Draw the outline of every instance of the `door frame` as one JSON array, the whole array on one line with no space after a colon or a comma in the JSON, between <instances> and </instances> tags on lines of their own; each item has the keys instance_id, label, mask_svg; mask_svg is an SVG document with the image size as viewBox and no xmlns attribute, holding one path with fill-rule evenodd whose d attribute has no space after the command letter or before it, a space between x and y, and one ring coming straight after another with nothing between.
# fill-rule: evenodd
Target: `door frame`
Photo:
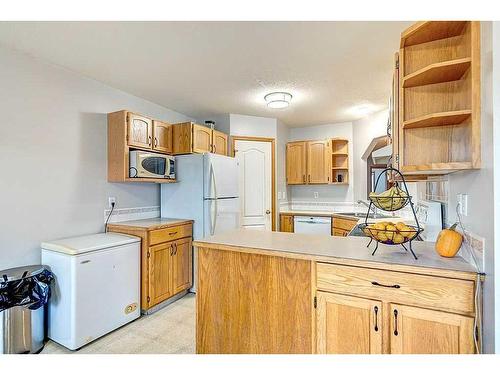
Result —
<instances>
[{"instance_id":1,"label":"door frame","mask_svg":"<svg viewBox=\"0 0 500 375\"><path fill-rule=\"evenodd\" d=\"M271 197L272 231L276 231L276 184L275 167L276 163L275 146L275 138L258 137L246 136L231 136L231 155L235 158L235 145L236 141L267 142L271 143L271 155L272 153L271 162Z\"/></svg>"}]
</instances>

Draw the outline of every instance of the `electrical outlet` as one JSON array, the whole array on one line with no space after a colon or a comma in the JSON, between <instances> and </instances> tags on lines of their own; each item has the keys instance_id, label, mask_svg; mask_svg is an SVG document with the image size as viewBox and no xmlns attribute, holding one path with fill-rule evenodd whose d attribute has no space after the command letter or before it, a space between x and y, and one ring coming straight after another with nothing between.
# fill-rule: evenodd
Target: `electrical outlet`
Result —
<instances>
[{"instance_id":1,"label":"electrical outlet","mask_svg":"<svg viewBox=\"0 0 500 375\"><path fill-rule=\"evenodd\" d=\"M467 216L468 214L468 194L457 194L457 196L458 212L463 216Z\"/></svg>"},{"instance_id":2,"label":"electrical outlet","mask_svg":"<svg viewBox=\"0 0 500 375\"><path fill-rule=\"evenodd\" d=\"M108 197L108 208L110 208L111 209L113 205L116 205L116 198L114 197Z\"/></svg>"},{"instance_id":3,"label":"electrical outlet","mask_svg":"<svg viewBox=\"0 0 500 375\"><path fill-rule=\"evenodd\" d=\"M282 199L285 200L286 200L286 190L282 192Z\"/></svg>"},{"instance_id":4,"label":"electrical outlet","mask_svg":"<svg viewBox=\"0 0 500 375\"><path fill-rule=\"evenodd\" d=\"M318 192L314 192L314 198L317 199L319 195Z\"/></svg>"},{"instance_id":5,"label":"electrical outlet","mask_svg":"<svg viewBox=\"0 0 500 375\"><path fill-rule=\"evenodd\" d=\"M282 199L282 194L279 190L278 192L278 196L277 199L280 200Z\"/></svg>"}]
</instances>

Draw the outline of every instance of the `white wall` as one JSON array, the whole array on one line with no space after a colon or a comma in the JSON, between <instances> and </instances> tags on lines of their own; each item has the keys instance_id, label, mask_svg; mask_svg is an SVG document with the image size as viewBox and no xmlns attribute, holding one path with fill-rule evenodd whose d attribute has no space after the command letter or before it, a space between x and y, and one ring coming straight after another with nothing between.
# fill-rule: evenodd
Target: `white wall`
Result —
<instances>
[{"instance_id":1,"label":"white wall","mask_svg":"<svg viewBox=\"0 0 500 375\"><path fill-rule=\"evenodd\" d=\"M2 170L0 181L0 269L40 262L39 247L41 241L103 231L103 216L109 195L117 198L117 208L159 206L159 186L155 184L107 183L107 113L122 109L127 109L172 122L190 120L185 116L58 67L50 65L22 54L0 47L0 102L2 117L0 128L0 163Z\"/></svg>"},{"instance_id":2,"label":"white wall","mask_svg":"<svg viewBox=\"0 0 500 375\"><path fill-rule=\"evenodd\" d=\"M380 136L386 135L387 131L388 110L383 110L356 121L353 122L353 127L354 151L353 149L354 172L353 176L354 200L367 200L367 162L361 158L362 156L373 139Z\"/></svg>"},{"instance_id":3,"label":"white wall","mask_svg":"<svg viewBox=\"0 0 500 375\"><path fill-rule=\"evenodd\" d=\"M486 278L484 289L484 348L486 352L493 352L494 344L494 329L495 325L494 314L494 251L495 244L494 239L494 201L493 180L494 176L493 163L493 101L492 52L493 47L492 36L492 22L481 22L481 73L482 77L481 110L481 151L482 165L480 170L472 171L457 172L449 175L449 222L453 223L456 219L455 208L457 203L456 194L461 193L468 194L468 216L464 218L464 224L467 230L485 238L485 250L484 255Z\"/></svg>"},{"instance_id":4,"label":"white wall","mask_svg":"<svg viewBox=\"0 0 500 375\"><path fill-rule=\"evenodd\" d=\"M289 201L302 201L333 202L352 202L353 200L353 160L353 134L351 122L340 123L296 128L290 128L289 133L289 141L304 140L318 140L337 137L345 138L349 140L349 153L351 157L349 159L349 185L295 185L289 187ZM318 192L318 198L314 198L314 192Z\"/></svg>"}]
</instances>

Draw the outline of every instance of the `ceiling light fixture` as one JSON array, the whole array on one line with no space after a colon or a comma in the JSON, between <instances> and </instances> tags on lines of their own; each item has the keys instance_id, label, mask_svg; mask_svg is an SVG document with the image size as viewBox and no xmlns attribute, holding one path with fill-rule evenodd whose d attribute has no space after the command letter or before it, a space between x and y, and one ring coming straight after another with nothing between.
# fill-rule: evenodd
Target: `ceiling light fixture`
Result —
<instances>
[{"instance_id":1,"label":"ceiling light fixture","mask_svg":"<svg viewBox=\"0 0 500 375\"><path fill-rule=\"evenodd\" d=\"M292 98L292 94L285 92L274 92L268 94L264 96L264 98L269 108L277 109L281 109L285 108L289 106Z\"/></svg>"}]
</instances>

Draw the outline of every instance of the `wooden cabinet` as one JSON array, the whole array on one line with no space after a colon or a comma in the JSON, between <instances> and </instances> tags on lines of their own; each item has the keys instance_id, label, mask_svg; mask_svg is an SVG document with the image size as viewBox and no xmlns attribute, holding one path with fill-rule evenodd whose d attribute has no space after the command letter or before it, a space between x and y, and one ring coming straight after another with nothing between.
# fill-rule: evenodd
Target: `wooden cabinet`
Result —
<instances>
[{"instance_id":1,"label":"wooden cabinet","mask_svg":"<svg viewBox=\"0 0 500 375\"><path fill-rule=\"evenodd\" d=\"M200 153L211 152L223 155L228 155L228 137L226 134L208 127L189 122L179 123L173 125L173 153L177 155L179 154Z\"/></svg>"},{"instance_id":2,"label":"wooden cabinet","mask_svg":"<svg viewBox=\"0 0 500 375\"><path fill-rule=\"evenodd\" d=\"M343 237L347 236L356 225L357 225L358 219L352 219L337 217L333 216L335 217L332 217L332 235L337 236L343 236Z\"/></svg>"},{"instance_id":3,"label":"wooden cabinet","mask_svg":"<svg viewBox=\"0 0 500 375\"><path fill-rule=\"evenodd\" d=\"M192 221L187 220L173 225L162 225L147 227L138 227L134 224L118 223L108 225L108 231L122 233L136 236L141 238L141 309L145 311L190 288L192 284Z\"/></svg>"},{"instance_id":4,"label":"wooden cabinet","mask_svg":"<svg viewBox=\"0 0 500 375\"><path fill-rule=\"evenodd\" d=\"M304 184L308 181L306 180L307 176L307 142L301 141L299 142L291 142L287 144L286 149L286 178L287 184L291 185L298 184Z\"/></svg>"},{"instance_id":5,"label":"wooden cabinet","mask_svg":"<svg viewBox=\"0 0 500 375\"><path fill-rule=\"evenodd\" d=\"M213 152L217 154L224 155L228 155L228 135L222 132L215 130L213 130Z\"/></svg>"},{"instance_id":6,"label":"wooden cabinet","mask_svg":"<svg viewBox=\"0 0 500 375\"><path fill-rule=\"evenodd\" d=\"M286 153L286 180L288 185L313 184L324 184L347 185L349 181L348 139L334 138L334 139L310 141L301 141L291 142L287 144Z\"/></svg>"},{"instance_id":7,"label":"wooden cabinet","mask_svg":"<svg viewBox=\"0 0 500 375\"><path fill-rule=\"evenodd\" d=\"M382 354L382 302L363 298L346 296L332 293L317 292L317 310L316 315L317 333L316 337L317 341L317 353L322 354Z\"/></svg>"},{"instance_id":8,"label":"wooden cabinet","mask_svg":"<svg viewBox=\"0 0 500 375\"><path fill-rule=\"evenodd\" d=\"M127 136L128 146L145 149L152 149L152 139L153 135L152 126L152 120L148 118L134 113L128 112L126 116L127 116Z\"/></svg>"},{"instance_id":9,"label":"wooden cabinet","mask_svg":"<svg viewBox=\"0 0 500 375\"><path fill-rule=\"evenodd\" d=\"M470 317L438 311L402 305L390 304L390 348L391 354L473 354L475 351L474 345L473 330L474 319Z\"/></svg>"},{"instance_id":10,"label":"wooden cabinet","mask_svg":"<svg viewBox=\"0 0 500 375\"><path fill-rule=\"evenodd\" d=\"M388 270L323 263L316 264L317 311L317 352L322 353L355 353L359 354L374 353L414 354L462 354L475 352L474 339L474 281Z\"/></svg>"},{"instance_id":11,"label":"wooden cabinet","mask_svg":"<svg viewBox=\"0 0 500 375\"><path fill-rule=\"evenodd\" d=\"M189 288L192 284L192 242L191 238L183 238L185 239L178 240L173 243L172 266L172 294L176 294Z\"/></svg>"},{"instance_id":12,"label":"wooden cabinet","mask_svg":"<svg viewBox=\"0 0 500 375\"><path fill-rule=\"evenodd\" d=\"M294 232L294 216L292 215L284 214L280 214L280 231L283 232Z\"/></svg>"},{"instance_id":13,"label":"wooden cabinet","mask_svg":"<svg viewBox=\"0 0 500 375\"><path fill-rule=\"evenodd\" d=\"M172 128L171 124L157 120L153 120L153 150L164 153L172 153Z\"/></svg>"},{"instance_id":14,"label":"wooden cabinet","mask_svg":"<svg viewBox=\"0 0 500 375\"><path fill-rule=\"evenodd\" d=\"M129 153L133 150L144 150L159 153L167 154L172 153L172 128L170 124L124 110L108 114L108 148L107 152L108 164L108 182L142 182L165 183L177 182L175 180L163 178L129 178Z\"/></svg>"},{"instance_id":15,"label":"wooden cabinet","mask_svg":"<svg viewBox=\"0 0 500 375\"><path fill-rule=\"evenodd\" d=\"M480 134L481 90L480 21L429 21L416 23L402 33L399 55L399 79L398 150L397 155L400 168L405 175L415 174L426 175L450 173L454 171L481 168L481 155Z\"/></svg>"},{"instance_id":16,"label":"wooden cabinet","mask_svg":"<svg viewBox=\"0 0 500 375\"><path fill-rule=\"evenodd\" d=\"M311 141L307 142L307 175L308 173L307 182L310 184L327 184L330 180L330 156L331 152L329 148L329 142L324 140L322 141Z\"/></svg>"}]
</instances>

